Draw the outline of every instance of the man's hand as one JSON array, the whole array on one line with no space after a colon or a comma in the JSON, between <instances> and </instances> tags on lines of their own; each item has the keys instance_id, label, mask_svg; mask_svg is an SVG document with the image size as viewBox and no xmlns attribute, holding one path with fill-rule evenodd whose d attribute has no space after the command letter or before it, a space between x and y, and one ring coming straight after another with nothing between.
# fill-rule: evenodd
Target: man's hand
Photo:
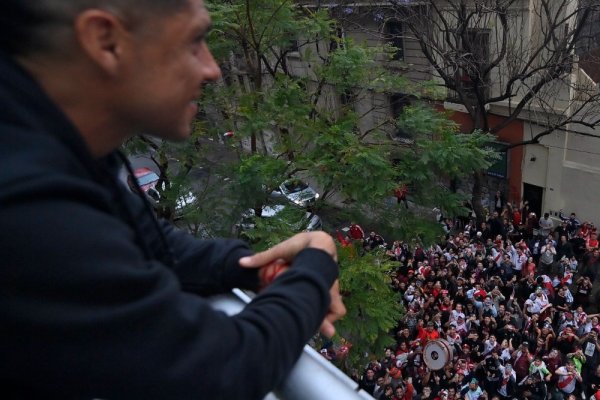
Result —
<instances>
[{"instance_id":1,"label":"man's hand","mask_svg":"<svg viewBox=\"0 0 600 400\"><path fill-rule=\"evenodd\" d=\"M335 333L334 322L342 318L346 313L346 308L342 301L342 297L339 292L339 282L340 281L336 280L330 290L331 303L328 312L325 317L325 318L320 327L320 332L324 335L328 337L332 337Z\"/></svg>"},{"instance_id":2,"label":"man's hand","mask_svg":"<svg viewBox=\"0 0 600 400\"><path fill-rule=\"evenodd\" d=\"M240 258L240 264L242 267L255 268L260 268L276 260L281 259L289 263L293 260L296 255L302 250L306 248L315 248L323 250L329 254L337 262L337 253L335 244L332 237L324 232L320 231L318 232L305 232L297 234L290 238L280 243L269 249L251 256Z\"/></svg>"},{"instance_id":3,"label":"man's hand","mask_svg":"<svg viewBox=\"0 0 600 400\"><path fill-rule=\"evenodd\" d=\"M320 249L330 254L333 259L337 262L337 253L335 244L331 236L323 232L306 232L298 234L287 240L282 242L267 250L248 257L241 258L239 262L242 267L251 268L265 268L258 274L261 278L261 285L266 286L280 274L286 270L288 265L300 251L306 248L313 248ZM333 336L335 332L334 322L343 317L346 313L346 309L342 301L342 297L339 291L339 281L336 280L330 290L331 303L327 314L320 328L321 333L329 337ZM270 278L268 283L265 278ZM281 267L275 267L276 264ZM275 269L275 274L272 273Z\"/></svg>"}]
</instances>

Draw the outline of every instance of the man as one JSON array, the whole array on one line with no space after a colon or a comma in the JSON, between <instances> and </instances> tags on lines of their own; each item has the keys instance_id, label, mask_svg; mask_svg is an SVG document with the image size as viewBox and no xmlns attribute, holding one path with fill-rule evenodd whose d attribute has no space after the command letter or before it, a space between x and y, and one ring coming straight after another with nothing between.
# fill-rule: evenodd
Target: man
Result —
<instances>
[{"instance_id":1,"label":"man","mask_svg":"<svg viewBox=\"0 0 600 400\"><path fill-rule=\"evenodd\" d=\"M565 397L575 392L577 382L582 382L582 377L576 369L572 360L568 360L565 366L561 366L556 370L556 374L558 377L557 387L560 391Z\"/></svg>"},{"instance_id":2,"label":"man","mask_svg":"<svg viewBox=\"0 0 600 400\"><path fill-rule=\"evenodd\" d=\"M0 183L0 287L1 361L3 398L38 398L175 399L230 398L261 399L287 376L306 342L319 329L328 336L334 334L333 322L346 313L338 291L335 244L325 233L302 233L254 257L244 242L232 240L199 241L154 219L151 208L116 179L121 163L115 151L128 137L142 132L164 139L181 140L187 138L198 108L194 103L204 82L217 80L221 74L204 40L211 21L201 0L40 0L34 1L6 0L0 14ZM262 290L240 314L230 317L213 310L203 296L226 292L235 287ZM281 259L278 276L271 265Z\"/></svg>"},{"instance_id":3,"label":"man","mask_svg":"<svg viewBox=\"0 0 600 400\"><path fill-rule=\"evenodd\" d=\"M535 400L543 400L547 399L548 393L548 388L544 380L538 375L529 375L519 382L520 391L522 396L526 399Z\"/></svg>"},{"instance_id":4,"label":"man","mask_svg":"<svg viewBox=\"0 0 600 400\"><path fill-rule=\"evenodd\" d=\"M558 244L556 249L557 253L556 255L556 259L560 259L563 257L570 259L575 256L574 255L573 248L572 244L568 241L566 236L562 235L560 238L559 244Z\"/></svg>"},{"instance_id":5,"label":"man","mask_svg":"<svg viewBox=\"0 0 600 400\"><path fill-rule=\"evenodd\" d=\"M551 241L547 240L545 245L541 249L540 253L539 274L548 274L552 272L552 266L555 260L557 253L556 249Z\"/></svg>"},{"instance_id":6,"label":"man","mask_svg":"<svg viewBox=\"0 0 600 400\"><path fill-rule=\"evenodd\" d=\"M577 218L575 213L573 211L570 215L568 219L567 219L563 216L561 211L561 216L560 216L562 220L567 222L567 229L569 236L569 237L573 237L577 231L581 223Z\"/></svg>"},{"instance_id":7,"label":"man","mask_svg":"<svg viewBox=\"0 0 600 400\"><path fill-rule=\"evenodd\" d=\"M463 400L478 400L483 393L483 391L479 385L477 378L472 378L469 383L461 388L461 393L463 393Z\"/></svg>"},{"instance_id":8,"label":"man","mask_svg":"<svg viewBox=\"0 0 600 400\"><path fill-rule=\"evenodd\" d=\"M434 324L432 321L428 321L425 328L418 326L417 331L417 337L421 342L424 347L428 341L434 340L440 337L438 330L434 329Z\"/></svg>"},{"instance_id":9,"label":"man","mask_svg":"<svg viewBox=\"0 0 600 400\"><path fill-rule=\"evenodd\" d=\"M552 232L554 225L552 219L550 219L550 214L546 212L543 216L539 221L540 234L544 237L546 237Z\"/></svg>"},{"instance_id":10,"label":"man","mask_svg":"<svg viewBox=\"0 0 600 400\"><path fill-rule=\"evenodd\" d=\"M513 358L514 362L513 365L513 369L516 373L517 381L523 380L528 374L529 366L533 360L533 356L529 353L529 343L525 341L520 345L518 350L513 354Z\"/></svg>"},{"instance_id":11,"label":"man","mask_svg":"<svg viewBox=\"0 0 600 400\"><path fill-rule=\"evenodd\" d=\"M377 384L377 381L375 377L375 372L372 368L368 368L365 372L359 383L359 387L363 390L371 395L373 395L373 393Z\"/></svg>"},{"instance_id":12,"label":"man","mask_svg":"<svg viewBox=\"0 0 600 400\"><path fill-rule=\"evenodd\" d=\"M580 345L586 358L586 360L583 366L582 375L586 382L592 378L597 368L600 363L600 357L599 353L600 349L600 343L598 339L598 333L595 327L592 330L580 339Z\"/></svg>"},{"instance_id":13,"label":"man","mask_svg":"<svg viewBox=\"0 0 600 400\"><path fill-rule=\"evenodd\" d=\"M386 383L386 378L383 376L379 376L377 379L372 395L374 399L378 399L385 394L385 390L389 385L389 383Z\"/></svg>"},{"instance_id":14,"label":"man","mask_svg":"<svg viewBox=\"0 0 600 400\"><path fill-rule=\"evenodd\" d=\"M516 389L516 374L512 368L512 365L507 363L505 366L501 365L499 367L501 374L501 379L497 389L497 393L501 396L502 399L513 399Z\"/></svg>"}]
</instances>

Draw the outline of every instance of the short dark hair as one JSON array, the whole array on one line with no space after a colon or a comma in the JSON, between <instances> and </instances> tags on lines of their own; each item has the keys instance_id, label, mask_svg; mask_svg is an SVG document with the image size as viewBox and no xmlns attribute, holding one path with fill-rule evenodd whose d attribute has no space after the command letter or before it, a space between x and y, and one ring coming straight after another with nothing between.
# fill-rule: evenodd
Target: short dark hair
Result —
<instances>
[{"instance_id":1,"label":"short dark hair","mask_svg":"<svg viewBox=\"0 0 600 400\"><path fill-rule=\"evenodd\" d=\"M189 6L189 0L4 0L0 6L0 50L14 56L19 55L28 55L32 53L57 49L64 45L61 34L70 32L71 24L76 15L84 10L93 8L114 10L124 17L138 22L141 16L158 15L167 16L183 10Z\"/></svg>"}]
</instances>

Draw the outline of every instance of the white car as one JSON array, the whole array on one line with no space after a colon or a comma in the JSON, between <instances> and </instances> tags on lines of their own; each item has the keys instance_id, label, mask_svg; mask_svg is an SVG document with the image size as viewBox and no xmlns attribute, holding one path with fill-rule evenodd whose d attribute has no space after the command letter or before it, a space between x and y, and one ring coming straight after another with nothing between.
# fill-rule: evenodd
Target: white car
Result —
<instances>
[{"instance_id":1,"label":"white car","mask_svg":"<svg viewBox=\"0 0 600 400\"><path fill-rule=\"evenodd\" d=\"M295 178L284 181L276 190L271 193L272 197L284 197L289 201L298 206L302 207L306 207L314 203L319 197L319 193L314 189L301 180Z\"/></svg>"},{"instance_id":2,"label":"white car","mask_svg":"<svg viewBox=\"0 0 600 400\"><path fill-rule=\"evenodd\" d=\"M137 169L134 171L135 179L141 190L155 207L160 203L161 197L159 192L156 188L160 177L155 172L148 168L143 167ZM185 213L186 209L194 205L198 199L196 197L192 192L188 192L178 197L175 202L175 218L181 218ZM134 182L133 178L129 176L127 182L132 191L135 191ZM165 190L165 184L163 181L162 185L163 185L162 189Z\"/></svg>"},{"instance_id":3,"label":"white car","mask_svg":"<svg viewBox=\"0 0 600 400\"><path fill-rule=\"evenodd\" d=\"M322 222L319 216L311 212L306 211L303 219L292 227L299 231L313 231L322 229ZM245 231L253 229L256 227L256 215L254 209L247 209L242 215L240 222L234 227L238 236L242 234ZM266 218L272 218L286 209L286 205L267 205L262 208L261 217Z\"/></svg>"}]
</instances>

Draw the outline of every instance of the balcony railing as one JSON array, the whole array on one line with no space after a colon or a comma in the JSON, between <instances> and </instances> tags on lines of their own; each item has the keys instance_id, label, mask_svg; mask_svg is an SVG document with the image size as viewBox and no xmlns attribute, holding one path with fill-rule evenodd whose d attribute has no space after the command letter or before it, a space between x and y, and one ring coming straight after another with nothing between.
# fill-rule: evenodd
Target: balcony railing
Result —
<instances>
[{"instance_id":1,"label":"balcony railing","mask_svg":"<svg viewBox=\"0 0 600 400\"><path fill-rule=\"evenodd\" d=\"M341 400L374 400L371 396L363 390L359 390L358 384L333 365L312 348L306 345L300 358L284 383L265 398L265 400L272 400L276 399L285 400L328 400L332 399ZM233 315L241 311L251 299L247 294L238 289L234 289L230 295L215 296L211 299L211 303L214 308L223 311L229 315Z\"/></svg>"}]
</instances>

